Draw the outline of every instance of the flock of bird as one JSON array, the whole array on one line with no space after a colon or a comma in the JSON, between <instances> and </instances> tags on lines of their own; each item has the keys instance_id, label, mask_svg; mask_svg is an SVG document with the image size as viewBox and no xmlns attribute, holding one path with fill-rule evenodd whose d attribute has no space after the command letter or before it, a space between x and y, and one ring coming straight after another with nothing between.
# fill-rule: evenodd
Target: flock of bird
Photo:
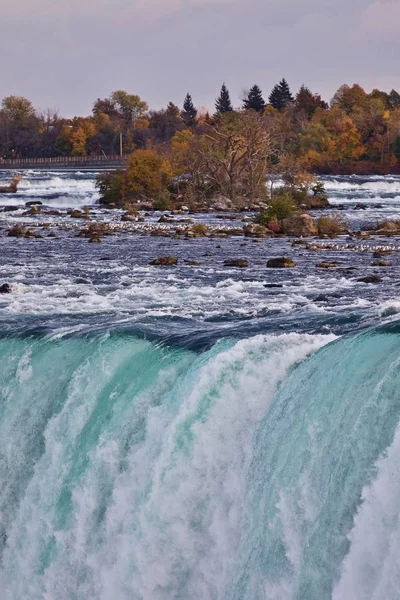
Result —
<instances>
[{"instance_id":1,"label":"flock of bird","mask_svg":"<svg viewBox=\"0 0 400 600\"><path fill-rule=\"evenodd\" d=\"M306 245L305 248L309 250L316 250L339 251L343 251L347 250L359 252L395 252L400 251L400 247L391 244L365 245L359 245L350 243L342 244L322 244L312 243Z\"/></svg>"},{"instance_id":2,"label":"flock of bird","mask_svg":"<svg viewBox=\"0 0 400 600\"><path fill-rule=\"evenodd\" d=\"M126 232L149 234L156 232L173 234L174 233L183 234L189 230L191 226L184 222L180 223L178 218L172 222L136 221L115 221L107 219L103 221L99 219L91 221L87 221L72 219L67 221L63 219L47 219L45 212L38 218L23 219L14 213L6 219L13 224L17 223L26 227L47 228L61 228L67 230L82 230L87 224L96 223L106 225L108 230L113 233ZM393 244L361 244L337 242L337 243L322 244L317 242L305 243L303 241L298 243L305 249L313 251L342 251L367 252L396 252L400 251L400 247ZM223 223L216 224L207 224L210 234L216 233L237 234L240 227Z\"/></svg>"}]
</instances>

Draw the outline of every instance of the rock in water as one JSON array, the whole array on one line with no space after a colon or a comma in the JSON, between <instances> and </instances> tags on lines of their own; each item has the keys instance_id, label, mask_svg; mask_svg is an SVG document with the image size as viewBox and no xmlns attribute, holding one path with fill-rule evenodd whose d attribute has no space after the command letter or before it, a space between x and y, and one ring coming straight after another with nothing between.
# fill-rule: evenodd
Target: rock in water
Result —
<instances>
[{"instance_id":1,"label":"rock in water","mask_svg":"<svg viewBox=\"0 0 400 600\"><path fill-rule=\"evenodd\" d=\"M0 286L0 294L5 294L12 293L12 288L10 284L9 283L5 283Z\"/></svg>"},{"instance_id":2,"label":"rock in water","mask_svg":"<svg viewBox=\"0 0 400 600\"><path fill-rule=\"evenodd\" d=\"M224 211L231 210L232 208L232 201L228 198L224 196L220 195L213 198L211 204L211 208L215 209L213 210Z\"/></svg>"},{"instance_id":3,"label":"rock in water","mask_svg":"<svg viewBox=\"0 0 400 600\"><path fill-rule=\"evenodd\" d=\"M235 267L244 268L248 267L248 261L245 259L234 259L230 258L232 259L226 259L224 262L224 266L231 267Z\"/></svg>"},{"instance_id":4,"label":"rock in water","mask_svg":"<svg viewBox=\"0 0 400 600\"><path fill-rule=\"evenodd\" d=\"M272 235L272 232L270 231L265 227L261 225L257 224L249 224L244 226L243 230L245 237L253 237L257 238L268 237Z\"/></svg>"},{"instance_id":5,"label":"rock in water","mask_svg":"<svg viewBox=\"0 0 400 600\"><path fill-rule=\"evenodd\" d=\"M150 265L161 266L170 266L177 265L178 261L177 257L172 257L166 256L164 257L160 257L153 260L149 263Z\"/></svg>"},{"instance_id":6,"label":"rock in water","mask_svg":"<svg viewBox=\"0 0 400 600\"><path fill-rule=\"evenodd\" d=\"M370 275L365 277L357 279L358 282L375 284L379 283L383 280L377 275Z\"/></svg>"},{"instance_id":7,"label":"rock in water","mask_svg":"<svg viewBox=\"0 0 400 600\"><path fill-rule=\"evenodd\" d=\"M391 261L383 260L376 260L371 263L372 266L377 267L389 267L393 266L393 263Z\"/></svg>"},{"instance_id":8,"label":"rock in water","mask_svg":"<svg viewBox=\"0 0 400 600\"><path fill-rule=\"evenodd\" d=\"M287 257L276 257L278 258L273 258L269 260L268 259L267 266L269 268L291 268L296 267L296 263L291 259Z\"/></svg>"},{"instance_id":9,"label":"rock in water","mask_svg":"<svg viewBox=\"0 0 400 600\"><path fill-rule=\"evenodd\" d=\"M335 268L339 266L339 264L334 262L322 261L316 265L318 269L319 268L323 268L326 269L331 268Z\"/></svg>"},{"instance_id":10,"label":"rock in water","mask_svg":"<svg viewBox=\"0 0 400 600\"><path fill-rule=\"evenodd\" d=\"M300 214L284 219L282 224L283 228L283 231L286 235L298 237L312 237L318 235L318 229L314 220L310 215L306 214Z\"/></svg>"}]
</instances>

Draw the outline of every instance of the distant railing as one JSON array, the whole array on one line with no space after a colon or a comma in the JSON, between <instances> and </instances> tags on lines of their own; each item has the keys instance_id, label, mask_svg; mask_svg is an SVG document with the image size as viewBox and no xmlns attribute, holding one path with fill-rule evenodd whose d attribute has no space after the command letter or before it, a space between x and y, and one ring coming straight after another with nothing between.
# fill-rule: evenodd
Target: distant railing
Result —
<instances>
[{"instance_id":1,"label":"distant railing","mask_svg":"<svg viewBox=\"0 0 400 600\"><path fill-rule=\"evenodd\" d=\"M101 155L99 156L62 156L46 158L21 158L11 159L0 157L0 166L13 167L19 167L35 165L53 165L65 164L69 165L80 164L118 163L120 164L126 161L127 156L113 155L107 156Z\"/></svg>"}]
</instances>

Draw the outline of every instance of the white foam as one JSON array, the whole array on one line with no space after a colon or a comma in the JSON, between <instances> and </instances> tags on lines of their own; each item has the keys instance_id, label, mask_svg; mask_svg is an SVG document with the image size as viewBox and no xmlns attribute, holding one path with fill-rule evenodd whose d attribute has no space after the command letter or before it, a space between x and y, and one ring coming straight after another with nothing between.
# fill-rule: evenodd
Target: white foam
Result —
<instances>
[{"instance_id":1,"label":"white foam","mask_svg":"<svg viewBox=\"0 0 400 600\"><path fill-rule=\"evenodd\" d=\"M398 470L400 455L400 428L398 428L393 442L386 454L377 464L377 475L371 486L364 489L362 496L362 504L355 519L354 527L349 537L350 545L350 551L343 564L341 578L334 591L333 600L397 600L399 597L400 581L400 478Z\"/></svg>"}]
</instances>

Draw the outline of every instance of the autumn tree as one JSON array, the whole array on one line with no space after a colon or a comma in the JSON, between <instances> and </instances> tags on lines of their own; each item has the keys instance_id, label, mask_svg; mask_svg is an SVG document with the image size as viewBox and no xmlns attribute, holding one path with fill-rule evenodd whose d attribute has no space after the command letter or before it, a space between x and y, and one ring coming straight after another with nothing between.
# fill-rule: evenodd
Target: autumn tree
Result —
<instances>
[{"instance_id":1,"label":"autumn tree","mask_svg":"<svg viewBox=\"0 0 400 600\"><path fill-rule=\"evenodd\" d=\"M12 121L16 123L20 123L24 120L29 118L35 116L35 110L31 101L21 96L8 96L3 99L1 104L2 108Z\"/></svg>"},{"instance_id":2,"label":"autumn tree","mask_svg":"<svg viewBox=\"0 0 400 600\"><path fill-rule=\"evenodd\" d=\"M389 108L391 109L400 108L400 95L396 90L392 89L389 95Z\"/></svg>"},{"instance_id":3,"label":"autumn tree","mask_svg":"<svg viewBox=\"0 0 400 600\"><path fill-rule=\"evenodd\" d=\"M360 106L355 107L352 114L352 118L361 137L363 143L366 147L367 154L369 159L384 161L384 153L389 151L387 138L389 113L386 107L386 101L382 96L370 94Z\"/></svg>"},{"instance_id":4,"label":"autumn tree","mask_svg":"<svg viewBox=\"0 0 400 600\"><path fill-rule=\"evenodd\" d=\"M335 143L328 129L320 122L310 122L300 133L298 137L297 144L299 155L304 158L304 163L310 168L320 167L330 163L335 151Z\"/></svg>"},{"instance_id":5,"label":"autumn tree","mask_svg":"<svg viewBox=\"0 0 400 600\"><path fill-rule=\"evenodd\" d=\"M288 106L294 103L294 99L292 95L287 81L283 78L279 83L280 84L275 85L269 97L269 102L272 107L278 110L282 110Z\"/></svg>"},{"instance_id":6,"label":"autumn tree","mask_svg":"<svg viewBox=\"0 0 400 600\"><path fill-rule=\"evenodd\" d=\"M115 101L111 98L107 98L103 99L98 98L95 102L93 106L92 112L95 117L99 115L106 115L110 117L116 117L119 115L117 105Z\"/></svg>"},{"instance_id":7,"label":"autumn tree","mask_svg":"<svg viewBox=\"0 0 400 600\"><path fill-rule=\"evenodd\" d=\"M194 105L191 95L187 92L183 105L183 109L181 112L181 116L183 120L187 127L193 126L196 122L197 110Z\"/></svg>"},{"instance_id":8,"label":"autumn tree","mask_svg":"<svg viewBox=\"0 0 400 600\"><path fill-rule=\"evenodd\" d=\"M144 116L148 109L148 104L137 95L130 94L122 90L116 90L111 95L111 100L115 105L126 126L134 125L136 120Z\"/></svg>"},{"instance_id":9,"label":"autumn tree","mask_svg":"<svg viewBox=\"0 0 400 600\"><path fill-rule=\"evenodd\" d=\"M231 112L233 111L233 107L231 102L230 95L225 83L223 83L221 89L220 94L215 103L216 114L221 114Z\"/></svg>"},{"instance_id":10,"label":"autumn tree","mask_svg":"<svg viewBox=\"0 0 400 600\"><path fill-rule=\"evenodd\" d=\"M172 172L170 162L155 151L147 149L148 150L136 150L129 158L127 164L127 168L122 179L121 186L121 195L123 202L129 202L143 200L153 200L164 194L171 179Z\"/></svg>"},{"instance_id":11,"label":"autumn tree","mask_svg":"<svg viewBox=\"0 0 400 600\"><path fill-rule=\"evenodd\" d=\"M222 194L235 201L242 196L252 200L265 195L266 191L266 177L272 153L272 142L265 118L253 111L242 113L236 113L225 115L216 124L208 126L204 135L204 144L199 152L203 160L203 166L207 178L214 182L216 189Z\"/></svg>"},{"instance_id":12,"label":"autumn tree","mask_svg":"<svg viewBox=\"0 0 400 600\"><path fill-rule=\"evenodd\" d=\"M400 163L400 135L396 137L396 138L393 145L393 151L396 158Z\"/></svg>"},{"instance_id":13,"label":"autumn tree","mask_svg":"<svg viewBox=\"0 0 400 600\"><path fill-rule=\"evenodd\" d=\"M309 120L312 116L317 108L328 109L328 104L322 100L321 96L317 94L313 94L309 88L304 85L302 85L296 95L295 102L296 109L301 113L303 113Z\"/></svg>"},{"instance_id":14,"label":"autumn tree","mask_svg":"<svg viewBox=\"0 0 400 600\"><path fill-rule=\"evenodd\" d=\"M170 102L166 108L158 111L150 111L149 116L149 128L154 141L158 143L163 143L169 141L174 136L176 132L185 126L180 117L180 110L176 105Z\"/></svg>"},{"instance_id":15,"label":"autumn tree","mask_svg":"<svg viewBox=\"0 0 400 600\"><path fill-rule=\"evenodd\" d=\"M262 95L262 91L258 85L253 85L247 94L243 102L243 108L246 110L254 110L257 112L262 113L265 108L265 102Z\"/></svg>"},{"instance_id":16,"label":"autumn tree","mask_svg":"<svg viewBox=\"0 0 400 600\"><path fill-rule=\"evenodd\" d=\"M329 147L328 151L324 157L327 163L331 165L338 164L340 165L347 161L352 161L357 160L363 155L365 151L359 131L351 118L339 107L335 106L328 111L317 109L313 118L314 123L318 123L324 126L329 133L332 143Z\"/></svg>"},{"instance_id":17,"label":"autumn tree","mask_svg":"<svg viewBox=\"0 0 400 600\"><path fill-rule=\"evenodd\" d=\"M340 87L337 91L333 97L331 101L331 107L337 107L344 111L347 114L351 114L356 107L360 107L366 102L368 95L360 85L356 84L350 87L349 85L345 84Z\"/></svg>"},{"instance_id":18,"label":"autumn tree","mask_svg":"<svg viewBox=\"0 0 400 600\"><path fill-rule=\"evenodd\" d=\"M64 125L56 142L56 148L58 153L64 155L83 156L87 155L87 148L86 146L89 138L95 134L95 126L91 119L74 118L69 125Z\"/></svg>"}]
</instances>

